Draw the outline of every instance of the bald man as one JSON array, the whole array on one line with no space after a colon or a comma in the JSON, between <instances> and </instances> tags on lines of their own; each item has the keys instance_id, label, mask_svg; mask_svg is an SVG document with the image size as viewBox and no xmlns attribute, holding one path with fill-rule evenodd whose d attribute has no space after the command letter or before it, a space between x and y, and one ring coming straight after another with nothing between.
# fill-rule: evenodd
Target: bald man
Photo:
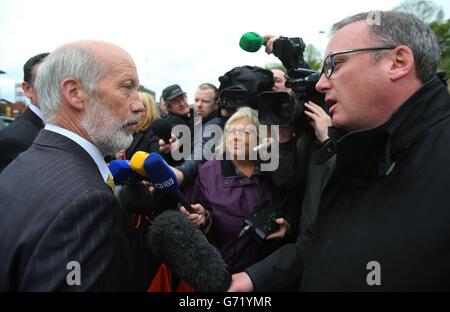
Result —
<instances>
[{"instance_id":1,"label":"bald man","mask_svg":"<svg viewBox=\"0 0 450 312\"><path fill-rule=\"evenodd\" d=\"M122 212L109 179L110 173L103 158L128 147L132 140L132 136L144 107L138 96L139 83L135 64L129 54L121 48L110 43L95 41L81 41L64 45L53 52L41 65L36 80L36 86L46 126L39 134L30 148L13 161L0 175L0 262L0 291L110 291L132 289L128 280L132 264L128 262L129 247L122 226Z\"/></svg>"}]
</instances>

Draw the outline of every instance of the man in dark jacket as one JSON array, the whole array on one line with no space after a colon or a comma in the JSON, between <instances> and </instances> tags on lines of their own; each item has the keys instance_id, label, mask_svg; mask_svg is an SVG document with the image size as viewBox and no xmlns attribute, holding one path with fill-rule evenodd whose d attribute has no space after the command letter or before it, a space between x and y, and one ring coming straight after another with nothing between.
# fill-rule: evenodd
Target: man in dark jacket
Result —
<instances>
[{"instance_id":1,"label":"man in dark jacket","mask_svg":"<svg viewBox=\"0 0 450 312\"><path fill-rule=\"evenodd\" d=\"M37 94L34 84L39 66L50 53L42 53L29 58L23 67L24 73L24 81L22 84L22 88L26 96L31 102L26 111L9 126L0 132L0 172L13 160L21 153L28 149L39 132L44 127L43 116L38 103Z\"/></svg>"},{"instance_id":2,"label":"man in dark jacket","mask_svg":"<svg viewBox=\"0 0 450 312\"><path fill-rule=\"evenodd\" d=\"M162 91L162 95L163 99L166 104L168 112L166 119L171 123L172 127L179 125L184 125L188 127L191 132L191 139L193 136L193 111L189 107L186 96L186 94L179 85L175 84L167 87Z\"/></svg>"},{"instance_id":3,"label":"man in dark jacket","mask_svg":"<svg viewBox=\"0 0 450 312\"><path fill-rule=\"evenodd\" d=\"M113 192L112 177L103 156L113 154L127 147L132 142L132 134L144 108L138 96L138 82L136 66L128 53L116 45L99 41L79 41L66 44L53 51L39 69L36 81L40 104L47 122L28 150L18 156L0 175L0 283L0 291L102 291L139 290L133 280L136 263L130 261L130 247L123 229L123 211Z\"/></svg>"},{"instance_id":4,"label":"man in dark jacket","mask_svg":"<svg viewBox=\"0 0 450 312\"><path fill-rule=\"evenodd\" d=\"M410 14L389 11L362 13L345 19L334 25L322 71L322 76L316 87L321 92L325 93L335 127L346 133L338 142L335 168L322 194L319 211L314 225L292 245L287 245L265 260L233 276L232 290L256 290L261 291L282 290L327 291L389 291L450 290L450 251L447 244L450 239L449 219L450 185L450 95L435 73L440 60L440 52L436 36L426 24Z\"/></svg>"}]
</instances>

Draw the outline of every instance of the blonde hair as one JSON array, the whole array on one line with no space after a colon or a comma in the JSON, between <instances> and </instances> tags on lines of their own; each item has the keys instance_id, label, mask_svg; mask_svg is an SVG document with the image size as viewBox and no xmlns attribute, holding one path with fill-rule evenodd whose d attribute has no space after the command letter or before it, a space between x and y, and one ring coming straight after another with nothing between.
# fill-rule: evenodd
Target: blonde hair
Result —
<instances>
[{"instance_id":1,"label":"blonde hair","mask_svg":"<svg viewBox=\"0 0 450 312\"><path fill-rule=\"evenodd\" d=\"M241 107L229 118L225 125L223 134L220 142L216 150L216 154L223 154L226 149L227 134L226 129L237 120L245 119L249 121L251 125L255 127L257 136L259 136L259 126L260 124L258 118L258 111L250 108L251 107Z\"/></svg>"},{"instance_id":2,"label":"blonde hair","mask_svg":"<svg viewBox=\"0 0 450 312\"><path fill-rule=\"evenodd\" d=\"M145 92L137 92L139 93L139 97L143 103L145 110L142 115L137 127L138 130L143 130L147 129L154 120L160 118L160 114L156 106L155 100L152 95L149 94Z\"/></svg>"}]
</instances>

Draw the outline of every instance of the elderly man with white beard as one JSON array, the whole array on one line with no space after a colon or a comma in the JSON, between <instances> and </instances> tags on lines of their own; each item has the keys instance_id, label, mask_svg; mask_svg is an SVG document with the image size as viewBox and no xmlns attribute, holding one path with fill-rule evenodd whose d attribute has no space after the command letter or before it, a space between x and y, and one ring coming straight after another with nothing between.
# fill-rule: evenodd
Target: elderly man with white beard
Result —
<instances>
[{"instance_id":1,"label":"elderly man with white beard","mask_svg":"<svg viewBox=\"0 0 450 312\"><path fill-rule=\"evenodd\" d=\"M98 41L79 41L66 44L53 51L40 68L36 82L36 86L46 124L28 151L24 152L5 169L0 176L0 264L0 291L107 291L132 289L127 255L130 249L123 228L123 217L120 205L113 192L114 186L103 156L123 150L132 142L132 134L144 108L138 96L139 83L135 64L129 54L121 48L110 43Z\"/></svg>"}]
</instances>

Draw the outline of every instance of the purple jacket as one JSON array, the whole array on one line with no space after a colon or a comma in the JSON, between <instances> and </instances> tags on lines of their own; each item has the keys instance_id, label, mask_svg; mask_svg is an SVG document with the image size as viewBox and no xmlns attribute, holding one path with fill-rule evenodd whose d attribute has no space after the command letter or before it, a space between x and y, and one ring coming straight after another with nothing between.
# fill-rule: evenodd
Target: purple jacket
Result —
<instances>
[{"instance_id":1,"label":"purple jacket","mask_svg":"<svg viewBox=\"0 0 450 312\"><path fill-rule=\"evenodd\" d=\"M295 214L292 208L287 209L287 194L273 185L270 178L263 175L258 170L249 178L241 174L230 160L212 160L200 165L195 183L186 190L185 194L188 201L192 203L199 203L212 212L212 226L210 231L207 235L209 240L218 248L229 267L230 273L239 272L262 259L281 245L272 241L265 241L261 244L257 243L248 233L237 240L238 236L245 225L244 220L252 215L264 201L269 200L282 210L282 214L288 221L292 219L291 215Z\"/></svg>"}]
</instances>

